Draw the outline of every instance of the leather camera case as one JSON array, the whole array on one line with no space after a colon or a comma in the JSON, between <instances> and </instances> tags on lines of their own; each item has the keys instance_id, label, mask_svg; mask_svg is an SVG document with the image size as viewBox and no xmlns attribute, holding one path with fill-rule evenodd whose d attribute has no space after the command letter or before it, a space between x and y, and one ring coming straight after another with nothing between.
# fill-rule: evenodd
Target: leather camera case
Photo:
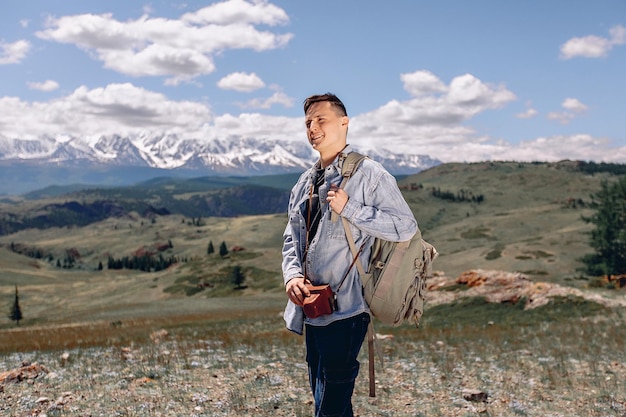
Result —
<instances>
[{"instance_id":1,"label":"leather camera case","mask_svg":"<svg viewBox=\"0 0 626 417\"><path fill-rule=\"evenodd\" d=\"M306 284L311 294L310 296L305 298L303 304L303 308L305 315L309 318L315 318L324 315L330 314L336 310L336 305L335 296L330 286L326 284L317 286Z\"/></svg>"}]
</instances>

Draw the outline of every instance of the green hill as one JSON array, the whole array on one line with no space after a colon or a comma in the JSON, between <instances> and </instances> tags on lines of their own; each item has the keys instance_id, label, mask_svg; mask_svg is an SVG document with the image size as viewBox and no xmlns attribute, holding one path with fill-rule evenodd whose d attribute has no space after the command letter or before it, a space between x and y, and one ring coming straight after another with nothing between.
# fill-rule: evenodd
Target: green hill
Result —
<instances>
[{"instance_id":1,"label":"green hill","mask_svg":"<svg viewBox=\"0 0 626 417\"><path fill-rule=\"evenodd\" d=\"M598 172L592 175L583 171L579 162L564 161L559 163L531 163L497 162L466 164L445 164L400 181L401 186L422 189L405 192L406 199L410 203L426 239L435 245L442 254L436 266L452 276L471 268L497 269L523 272L536 278L555 281L572 280L580 275L576 269L581 266L577 258L590 251L586 233L592 227L581 220L581 216L589 213L590 195L599 189L602 179L613 177L609 172ZM466 197L463 202L433 196L433 190L438 190L440 195L445 191L455 196L480 196L483 202L477 203Z\"/></svg>"},{"instance_id":2,"label":"green hill","mask_svg":"<svg viewBox=\"0 0 626 417\"><path fill-rule=\"evenodd\" d=\"M111 319L137 309L154 314L161 314L158 301L169 300L182 311L216 297L264 294L275 294L280 298L282 280L280 270L282 233L285 226L286 190L257 184L203 190L185 181L164 179L142 187L85 191L49 199L0 204L0 219L43 215L52 204L86 207L97 201L106 201L117 210L116 215L104 216L93 223L40 229L30 228L0 236L0 296L9 305L16 283L20 288L20 300L25 317L24 324L89 316ZM589 213L588 202L602 180L614 178L606 169L590 173L584 170L585 164L567 161L559 163L528 163L498 162L467 164L445 164L398 181L427 240L434 244L441 254L434 267L452 278L464 271L477 268L524 272L535 280L559 283L583 288L589 282L577 270L581 265L578 258L591 251L586 233L591 228L580 217ZM133 270L107 270L107 259L148 252L177 258L180 262L164 271L146 273ZM189 202L208 201L217 196L240 212L230 217L191 211L183 213L181 207L193 207ZM246 290L235 290L228 279L233 267L242 266L246 277ZM206 253L210 241L217 251L223 241L230 248L243 248L224 259ZM74 258L72 268L58 267L70 255ZM244 212L271 207L276 211L262 214Z\"/></svg>"}]
</instances>

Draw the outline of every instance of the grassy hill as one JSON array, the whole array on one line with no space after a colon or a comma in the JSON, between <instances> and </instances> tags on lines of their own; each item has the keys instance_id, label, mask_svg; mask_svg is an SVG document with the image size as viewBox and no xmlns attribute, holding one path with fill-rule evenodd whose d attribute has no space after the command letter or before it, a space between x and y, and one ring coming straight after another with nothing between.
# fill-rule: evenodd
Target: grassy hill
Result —
<instances>
[{"instance_id":1,"label":"grassy hill","mask_svg":"<svg viewBox=\"0 0 626 417\"><path fill-rule=\"evenodd\" d=\"M580 171L578 163L566 161L559 163L508 163L444 164L401 181L401 185L421 184L424 189L405 192L406 199L410 203L426 239L435 245L441 253L437 266L452 276L471 268L497 269L524 272L538 279L552 281L575 280L580 274L576 271L580 264L577 259L589 250L587 233L592 226L582 221L581 216L589 214L590 195L598 190L601 180L614 177L606 172L592 175ZM455 202L433 197L432 188L458 193L462 190L467 194L484 196L483 203Z\"/></svg>"},{"instance_id":2,"label":"grassy hill","mask_svg":"<svg viewBox=\"0 0 626 417\"><path fill-rule=\"evenodd\" d=\"M20 287L20 300L27 324L94 318L116 320L129 314L164 314L168 311L191 312L217 302L216 297L236 297L263 294L276 301L277 306L284 304L280 267L282 234L287 219L284 213L230 217L203 216L199 224L183 214L164 215L124 210L118 215L88 225L24 230L0 237L0 297L9 310L15 283ZM591 228L580 217L588 213L589 195L599 189L600 181L611 176L608 172L585 173L576 162L530 164L495 163L445 164L398 181L427 239L442 253L435 266L449 276L455 276L466 270L478 268L525 272L534 279L582 287L589 282L577 270L581 265L577 259L590 251L585 233ZM108 200L124 199L131 195L152 205L159 197L160 207L172 212L167 201L187 200L204 192L184 181L163 179L132 190L109 190ZM149 273L127 270L107 270L108 257L118 258L142 251L149 251L168 242L173 245L159 253L179 258L181 262L167 270ZM52 201L87 200L94 195L83 191L77 194L19 203L23 213L34 213ZM217 254L207 255L209 241L218 249L221 242L246 249L222 260ZM235 265L243 266L247 289L235 291L228 278ZM10 246L42 250L42 259L35 259L12 252ZM70 253L76 255L75 266L70 269L55 266ZM16 203L0 205L0 214L16 208ZM218 187L217 191L232 193L232 189ZM12 325L5 318L0 327ZM99 262L105 266L101 272L97 269ZM257 204L249 199L246 205Z\"/></svg>"}]
</instances>

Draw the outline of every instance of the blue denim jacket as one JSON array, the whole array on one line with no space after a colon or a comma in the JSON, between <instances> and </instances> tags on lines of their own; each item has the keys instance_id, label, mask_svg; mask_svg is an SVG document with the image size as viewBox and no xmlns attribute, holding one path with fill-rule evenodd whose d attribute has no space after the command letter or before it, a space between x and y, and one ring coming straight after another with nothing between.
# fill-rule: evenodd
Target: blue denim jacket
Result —
<instances>
[{"instance_id":1,"label":"blue denim jacket","mask_svg":"<svg viewBox=\"0 0 626 417\"><path fill-rule=\"evenodd\" d=\"M331 184L339 185L341 181L341 165L344 159L340 156L324 170L325 182L319 189L322 215L317 231L309 246L306 262L307 275L314 285L329 284L337 294L338 310L331 314L312 319L306 318L301 308L289 301L284 312L284 318L288 329L299 334L303 333L304 323L316 326L324 326L337 320L349 318L369 310L363 296L362 285L357 268L353 267L337 293L337 288L353 260L341 219L331 222L331 210L326 200L328 190ZM359 260L366 269L372 246L375 237L391 241L407 241L417 232L417 223L411 210L401 194L395 178L384 169L382 165L370 159L365 159L344 187L349 199L341 214L349 221L357 248L366 243ZM282 271L285 285L290 279L302 279L304 270L302 262L306 246L306 204L318 164L303 173L291 191L288 213L289 218L284 234ZM349 145L343 153L351 152Z\"/></svg>"}]
</instances>

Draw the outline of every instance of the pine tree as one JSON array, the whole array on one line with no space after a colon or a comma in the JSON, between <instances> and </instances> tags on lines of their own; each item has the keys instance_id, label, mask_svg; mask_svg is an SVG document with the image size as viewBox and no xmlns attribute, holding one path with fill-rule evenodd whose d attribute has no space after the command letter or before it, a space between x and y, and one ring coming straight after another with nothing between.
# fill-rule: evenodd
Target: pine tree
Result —
<instances>
[{"instance_id":1,"label":"pine tree","mask_svg":"<svg viewBox=\"0 0 626 417\"><path fill-rule=\"evenodd\" d=\"M207 252L208 255L210 255L214 253L215 252L214 247L212 241L210 241L208 245Z\"/></svg>"},{"instance_id":2,"label":"pine tree","mask_svg":"<svg viewBox=\"0 0 626 417\"><path fill-rule=\"evenodd\" d=\"M19 321L23 319L23 317L19 304L19 298L17 284L15 287L15 298L13 306L10 313L9 318L11 320L16 321L16 323L19 327Z\"/></svg>"},{"instance_id":3,"label":"pine tree","mask_svg":"<svg viewBox=\"0 0 626 417\"><path fill-rule=\"evenodd\" d=\"M227 256L229 252L226 245L224 241L222 241L221 245L220 243L219 253L222 258L226 257Z\"/></svg>"},{"instance_id":4,"label":"pine tree","mask_svg":"<svg viewBox=\"0 0 626 417\"><path fill-rule=\"evenodd\" d=\"M595 253L587 255L581 259L587 267L587 273L594 275L604 274L609 276L626 273L626 176L622 176L618 182L610 183L605 180L601 183L601 189L591 196L592 200L590 206L595 212L589 217L582 217L585 222L594 224L595 228L590 233L590 246L594 249Z\"/></svg>"},{"instance_id":5,"label":"pine tree","mask_svg":"<svg viewBox=\"0 0 626 417\"><path fill-rule=\"evenodd\" d=\"M238 265L237 265L233 268L231 276L232 283L235 285L235 289L240 289L244 288L242 285L245 280L245 275L243 274L242 267Z\"/></svg>"}]
</instances>

